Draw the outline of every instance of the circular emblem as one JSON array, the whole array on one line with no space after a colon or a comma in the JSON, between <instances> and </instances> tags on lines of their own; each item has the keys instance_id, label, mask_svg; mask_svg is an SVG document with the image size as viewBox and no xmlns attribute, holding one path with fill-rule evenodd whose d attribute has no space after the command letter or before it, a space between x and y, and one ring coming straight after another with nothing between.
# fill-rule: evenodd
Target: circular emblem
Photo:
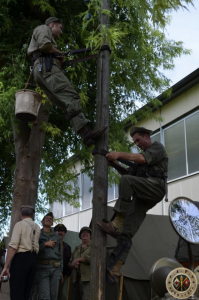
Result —
<instances>
[{"instance_id":1,"label":"circular emblem","mask_svg":"<svg viewBox=\"0 0 199 300\"><path fill-rule=\"evenodd\" d=\"M197 280L195 274L190 270L186 268L177 268L170 272L167 277L166 282L166 287L169 294L175 298L181 299L185 299L189 297L194 294L197 288Z\"/></svg>"}]
</instances>

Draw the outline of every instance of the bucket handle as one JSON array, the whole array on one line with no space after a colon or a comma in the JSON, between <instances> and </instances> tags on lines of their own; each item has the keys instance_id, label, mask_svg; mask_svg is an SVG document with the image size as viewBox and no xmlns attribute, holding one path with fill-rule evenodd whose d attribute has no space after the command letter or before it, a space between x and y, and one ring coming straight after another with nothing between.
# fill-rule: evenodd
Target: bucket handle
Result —
<instances>
[{"instance_id":1,"label":"bucket handle","mask_svg":"<svg viewBox=\"0 0 199 300\"><path fill-rule=\"evenodd\" d=\"M26 82L25 86L23 90L25 91L29 83L31 77L33 73L33 69L30 73L27 83Z\"/></svg>"}]
</instances>

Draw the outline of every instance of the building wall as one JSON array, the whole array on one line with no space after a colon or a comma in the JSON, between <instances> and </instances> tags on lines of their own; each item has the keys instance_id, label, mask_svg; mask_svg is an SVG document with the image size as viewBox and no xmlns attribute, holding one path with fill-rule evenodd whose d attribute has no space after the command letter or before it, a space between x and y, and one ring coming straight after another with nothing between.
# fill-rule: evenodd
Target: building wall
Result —
<instances>
[{"instance_id":1,"label":"building wall","mask_svg":"<svg viewBox=\"0 0 199 300\"><path fill-rule=\"evenodd\" d=\"M194 110L199 109L199 84L196 85L164 106L159 110L157 110L154 114L155 117L159 116L163 117L163 121L161 122L155 120L152 117L141 121L135 126L142 126L150 129L154 131L158 130L161 126L164 128L190 112L190 113ZM168 184L168 195L169 201L167 202L163 201L159 203L152 209L148 212L149 214L164 215L168 215L168 210L170 202L177 197L184 196L189 198L195 201L199 201L199 172L194 173L196 174L188 175L183 178L171 180ZM92 210L91 208L73 214L69 216L63 217L63 222L69 230L78 231L83 226L89 226L92 215ZM112 201L107 204L110 206L114 206L115 201ZM130 139L131 138L129 134L130 128L127 133Z\"/></svg>"}]
</instances>

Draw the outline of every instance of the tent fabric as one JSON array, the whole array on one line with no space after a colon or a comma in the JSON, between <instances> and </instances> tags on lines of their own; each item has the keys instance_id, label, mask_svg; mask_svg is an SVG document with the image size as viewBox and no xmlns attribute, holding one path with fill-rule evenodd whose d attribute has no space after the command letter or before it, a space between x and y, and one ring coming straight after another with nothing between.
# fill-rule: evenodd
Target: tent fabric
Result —
<instances>
[{"instance_id":1,"label":"tent fabric","mask_svg":"<svg viewBox=\"0 0 199 300\"><path fill-rule=\"evenodd\" d=\"M136 280L129 278L125 277L124 280L123 284L123 288L122 299L125 300L150 300L151 298L151 291L150 282L147 280ZM113 299L112 297L112 300L114 300L118 298ZM107 299L109 299L108 297Z\"/></svg>"},{"instance_id":2,"label":"tent fabric","mask_svg":"<svg viewBox=\"0 0 199 300\"><path fill-rule=\"evenodd\" d=\"M70 245L72 253L74 251L75 247L76 247L82 243L81 239L79 239L79 234L78 232L68 231L67 232L64 237L64 242L65 242L69 245Z\"/></svg>"},{"instance_id":3,"label":"tent fabric","mask_svg":"<svg viewBox=\"0 0 199 300\"><path fill-rule=\"evenodd\" d=\"M175 251L178 241L178 235L174 230L171 224L168 216L152 215L147 215L145 219L140 228L132 240L132 247L130 251L127 259L121 270L126 278L127 277L138 280L150 280L150 272L151 268L156 261L161 258L166 257L174 259ZM108 246L115 246L117 241L108 235L107 242ZM109 221L113 215L113 211L112 207L108 207L107 215Z\"/></svg>"}]
</instances>

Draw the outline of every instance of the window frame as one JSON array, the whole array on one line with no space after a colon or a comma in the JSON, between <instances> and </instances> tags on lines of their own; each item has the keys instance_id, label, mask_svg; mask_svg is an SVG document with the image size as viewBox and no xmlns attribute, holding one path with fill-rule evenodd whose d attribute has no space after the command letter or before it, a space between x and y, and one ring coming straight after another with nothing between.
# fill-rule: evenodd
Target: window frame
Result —
<instances>
[{"instance_id":1,"label":"window frame","mask_svg":"<svg viewBox=\"0 0 199 300\"><path fill-rule=\"evenodd\" d=\"M184 132L185 142L185 155L186 163L185 161L186 171L186 175L181 176L167 181L169 183L183 179L189 177L193 176L199 173L199 170L191 173L188 173L189 169L188 162L187 145L186 125L186 119L187 119L196 114L199 113L199 110L197 110L193 112L192 113L185 116L177 121L171 122L173 123L168 126L164 126L166 127L162 128L162 139L163 143L162 143L165 147L165 130L169 129L170 128L183 121ZM158 134L159 132L160 136L160 141L161 139L161 130L159 129L158 131L151 135L151 137L152 137Z\"/></svg>"}]
</instances>

